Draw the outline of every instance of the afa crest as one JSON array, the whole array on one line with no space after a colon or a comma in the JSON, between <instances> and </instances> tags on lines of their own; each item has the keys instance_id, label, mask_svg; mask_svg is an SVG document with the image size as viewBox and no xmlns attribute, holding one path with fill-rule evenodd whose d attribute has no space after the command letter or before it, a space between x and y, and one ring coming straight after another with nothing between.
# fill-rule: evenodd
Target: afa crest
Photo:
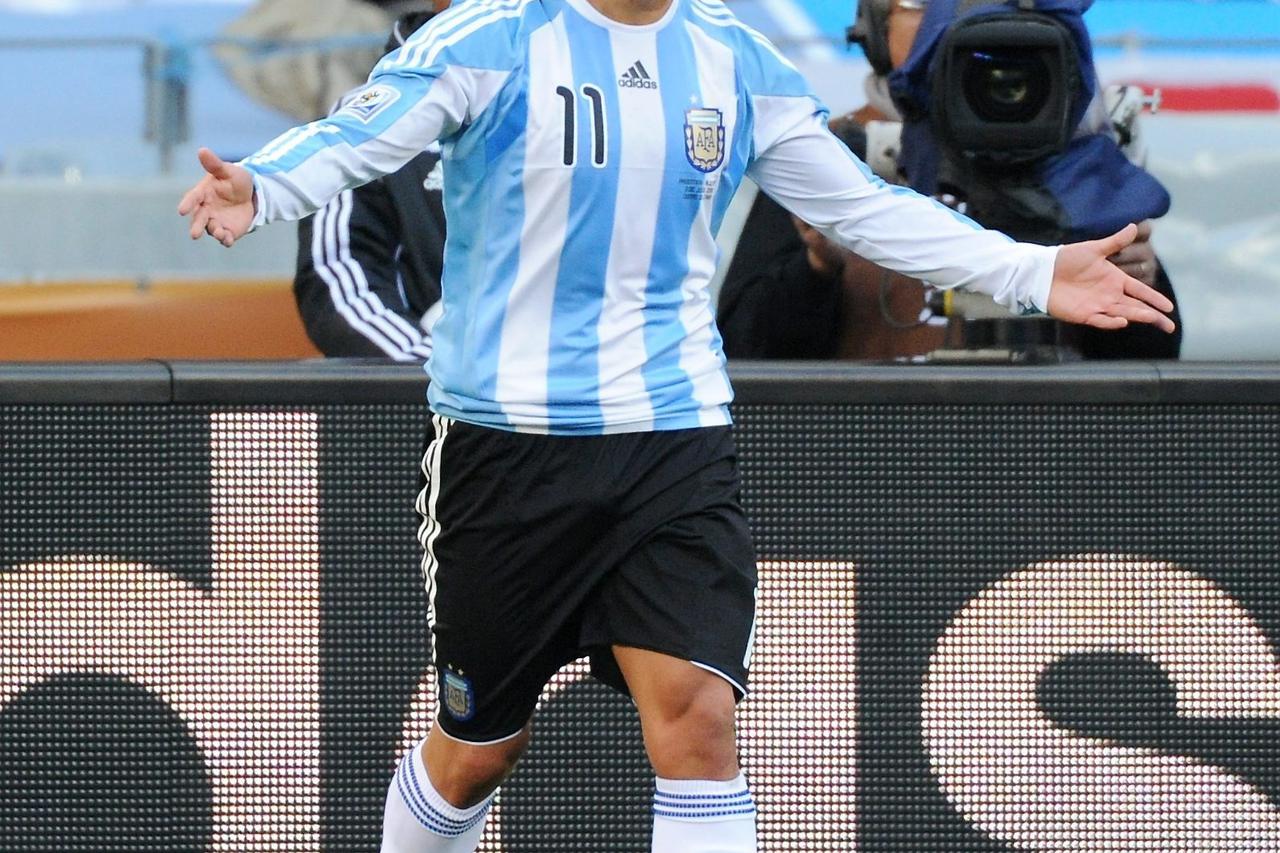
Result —
<instances>
[{"instance_id":1,"label":"afa crest","mask_svg":"<svg viewBox=\"0 0 1280 853\"><path fill-rule=\"evenodd\" d=\"M443 673L443 705L451 717L460 722L466 721L474 715L475 709L474 691L470 679L446 669Z\"/></svg>"},{"instance_id":2,"label":"afa crest","mask_svg":"<svg viewBox=\"0 0 1280 853\"><path fill-rule=\"evenodd\" d=\"M693 108L686 110L685 134L687 159L697 170L704 172L712 172L722 164L725 154L725 132L722 113L719 109L709 108Z\"/></svg>"}]
</instances>

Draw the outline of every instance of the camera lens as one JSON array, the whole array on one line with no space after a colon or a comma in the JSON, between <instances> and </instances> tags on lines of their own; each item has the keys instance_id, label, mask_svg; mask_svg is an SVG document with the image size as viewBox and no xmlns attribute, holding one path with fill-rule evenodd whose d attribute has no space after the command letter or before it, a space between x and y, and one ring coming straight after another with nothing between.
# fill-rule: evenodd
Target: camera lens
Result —
<instances>
[{"instance_id":1,"label":"camera lens","mask_svg":"<svg viewBox=\"0 0 1280 853\"><path fill-rule=\"evenodd\" d=\"M1024 123L1032 120L1040 113L1048 98L1050 73L1043 56L1038 52L1005 49L1001 50L975 50L969 53L961 71L963 91L972 110L981 119L991 122Z\"/></svg>"}]
</instances>

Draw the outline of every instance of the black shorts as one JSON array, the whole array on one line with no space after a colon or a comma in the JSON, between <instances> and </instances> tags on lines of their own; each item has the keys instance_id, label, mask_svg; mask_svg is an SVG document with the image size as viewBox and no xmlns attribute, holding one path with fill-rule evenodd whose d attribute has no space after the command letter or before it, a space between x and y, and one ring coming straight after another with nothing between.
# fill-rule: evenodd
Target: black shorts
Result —
<instances>
[{"instance_id":1,"label":"black shorts","mask_svg":"<svg viewBox=\"0 0 1280 853\"><path fill-rule=\"evenodd\" d=\"M643 648L685 659L725 677L742 696L753 629L756 568L748 527L739 500L739 481L731 430L727 427L589 436L537 435L486 428L435 416L435 436L424 457L425 484L418 501L440 706L439 723L451 737L478 744L512 737L527 724L544 684L565 663L590 654L593 676L626 693L626 685L611 652L613 644Z\"/></svg>"}]
</instances>

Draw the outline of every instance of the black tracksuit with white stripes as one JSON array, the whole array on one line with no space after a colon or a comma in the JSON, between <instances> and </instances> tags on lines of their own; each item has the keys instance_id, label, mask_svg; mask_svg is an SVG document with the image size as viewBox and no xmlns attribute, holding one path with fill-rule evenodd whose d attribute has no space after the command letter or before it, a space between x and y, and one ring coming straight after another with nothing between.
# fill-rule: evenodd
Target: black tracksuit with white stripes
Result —
<instances>
[{"instance_id":1,"label":"black tracksuit with white stripes","mask_svg":"<svg viewBox=\"0 0 1280 853\"><path fill-rule=\"evenodd\" d=\"M437 153L425 151L393 174L337 196L318 213L299 222L299 247L293 292L308 336L326 356L381 357L402 361L424 361L431 352L430 333L423 328L423 319L438 302L446 230Z\"/></svg>"}]
</instances>

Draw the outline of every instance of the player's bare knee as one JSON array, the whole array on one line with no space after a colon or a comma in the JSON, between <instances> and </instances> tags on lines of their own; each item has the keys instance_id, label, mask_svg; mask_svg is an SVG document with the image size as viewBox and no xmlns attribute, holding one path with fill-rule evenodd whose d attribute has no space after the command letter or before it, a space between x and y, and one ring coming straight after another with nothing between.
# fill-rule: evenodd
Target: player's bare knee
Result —
<instances>
[{"instance_id":1,"label":"player's bare knee","mask_svg":"<svg viewBox=\"0 0 1280 853\"><path fill-rule=\"evenodd\" d=\"M480 802L497 788L513 770L528 744L528 728L516 737L496 744L475 745L441 739L436 744L429 741L426 753L426 763L433 784L444 799L458 808L468 808Z\"/></svg>"},{"instance_id":2,"label":"player's bare knee","mask_svg":"<svg viewBox=\"0 0 1280 853\"><path fill-rule=\"evenodd\" d=\"M666 703L645 721L645 740L650 759L658 775L673 778L716 778L736 768L736 754L734 720L734 706L731 695L718 690L700 690Z\"/></svg>"},{"instance_id":3,"label":"player's bare knee","mask_svg":"<svg viewBox=\"0 0 1280 853\"><path fill-rule=\"evenodd\" d=\"M473 749L464 749L455 754L451 760L439 768L439 779L433 774L433 782L442 797L457 808L468 808L480 802L498 787L514 767L519 757L519 753L513 754Z\"/></svg>"},{"instance_id":4,"label":"player's bare knee","mask_svg":"<svg viewBox=\"0 0 1280 853\"><path fill-rule=\"evenodd\" d=\"M735 708L732 690L719 678L710 675L692 682L676 686L664 695L652 710L650 716L656 724L665 728L674 728L690 733L703 733L708 736L725 735L732 736Z\"/></svg>"}]
</instances>

